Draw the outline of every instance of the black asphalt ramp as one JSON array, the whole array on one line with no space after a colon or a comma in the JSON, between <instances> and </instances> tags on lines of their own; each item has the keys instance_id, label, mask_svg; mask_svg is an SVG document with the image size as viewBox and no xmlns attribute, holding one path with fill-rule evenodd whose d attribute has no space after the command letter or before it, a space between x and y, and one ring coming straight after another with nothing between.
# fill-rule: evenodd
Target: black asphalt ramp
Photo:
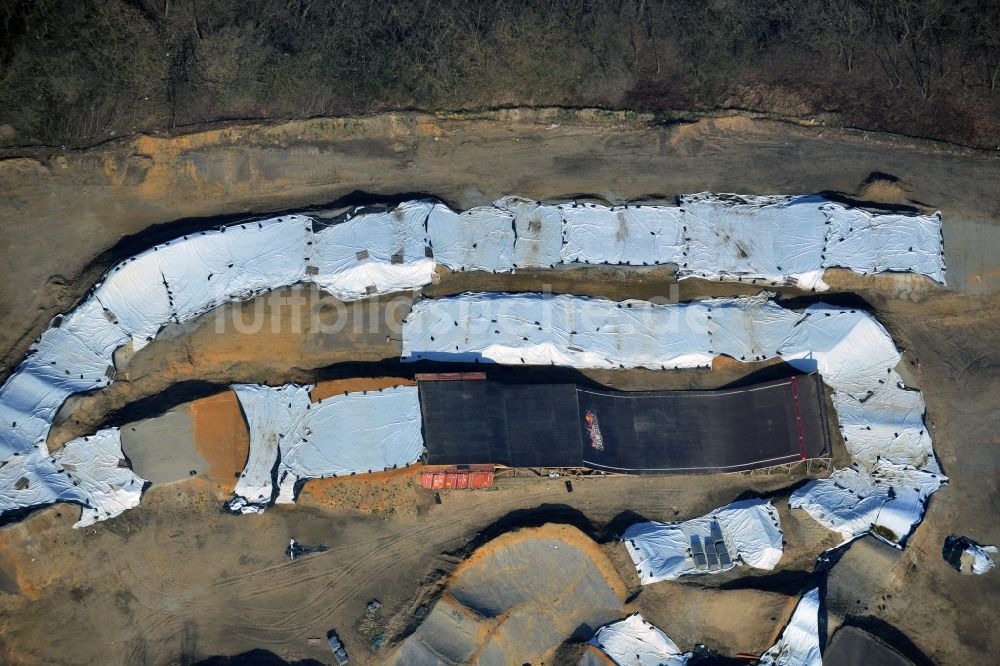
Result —
<instances>
[{"instance_id":1,"label":"black asphalt ramp","mask_svg":"<svg viewBox=\"0 0 1000 666\"><path fill-rule=\"evenodd\" d=\"M729 390L629 392L583 388L578 389L581 425L589 433L599 433L599 438L588 437L583 455L584 466L612 471L699 473L735 471L782 464L823 455L827 448L819 382L815 374Z\"/></svg>"},{"instance_id":2,"label":"black asphalt ramp","mask_svg":"<svg viewBox=\"0 0 1000 666\"><path fill-rule=\"evenodd\" d=\"M629 473L706 473L746 470L830 455L822 384L816 373L738 388L712 391L620 391L561 383L510 384L487 380L420 381L419 385L425 443L430 464L498 464L516 467L583 467Z\"/></svg>"},{"instance_id":3,"label":"black asphalt ramp","mask_svg":"<svg viewBox=\"0 0 1000 666\"><path fill-rule=\"evenodd\" d=\"M578 467L582 465L576 391L575 384L506 384L482 380L467 381L421 381L419 387L425 444L430 464L496 464L514 467Z\"/></svg>"}]
</instances>

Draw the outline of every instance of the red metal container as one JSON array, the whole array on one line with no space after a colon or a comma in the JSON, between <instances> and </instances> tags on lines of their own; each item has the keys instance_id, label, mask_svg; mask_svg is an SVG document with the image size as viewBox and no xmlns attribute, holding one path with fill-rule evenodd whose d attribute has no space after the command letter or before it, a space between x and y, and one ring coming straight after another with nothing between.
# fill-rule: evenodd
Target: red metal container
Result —
<instances>
[{"instance_id":1,"label":"red metal container","mask_svg":"<svg viewBox=\"0 0 1000 666\"><path fill-rule=\"evenodd\" d=\"M488 488L492 486L494 474L492 466L486 465L471 465L466 468L459 468L455 467L446 469L428 470L421 472L420 481L421 486L433 490L458 490L472 488Z\"/></svg>"}]
</instances>

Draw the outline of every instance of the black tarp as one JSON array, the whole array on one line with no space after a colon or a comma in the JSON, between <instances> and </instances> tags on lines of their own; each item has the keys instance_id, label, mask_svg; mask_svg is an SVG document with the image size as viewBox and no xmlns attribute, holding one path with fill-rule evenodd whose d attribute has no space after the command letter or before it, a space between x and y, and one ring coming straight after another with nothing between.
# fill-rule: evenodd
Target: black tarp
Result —
<instances>
[{"instance_id":1,"label":"black tarp","mask_svg":"<svg viewBox=\"0 0 1000 666\"><path fill-rule=\"evenodd\" d=\"M854 666L860 664L867 666L912 666L913 662L908 659L894 649L871 634L853 626L844 626L836 632L823 654L823 666Z\"/></svg>"},{"instance_id":2,"label":"black tarp","mask_svg":"<svg viewBox=\"0 0 1000 666\"><path fill-rule=\"evenodd\" d=\"M429 464L497 464L515 467L577 467L582 465L577 409L576 388L575 384L506 384L483 380L419 382L419 386L425 445Z\"/></svg>"},{"instance_id":3,"label":"black tarp","mask_svg":"<svg viewBox=\"0 0 1000 666\"><path fill-rule=\"evenodd\" d=\"M803 445L808 459L826 453L826 424L822 417L821 388L815 374L796 378L797 408L790 379L727 390L632 392L580 388L578 394L581 425L585 424L588 413L595 419L601 435L603 450L595 449L588 436L583 455L585 467L614 471L700 473L733 471L762 467L801 460ZM803 428L799 439L799 422Z\"/></svg>"},{"instance_id":4,"label":"black tarp","mask_svg":"<svg viewBox=\"0 0 1000 666\"><path fill-rule=\"evenodd\" d=\"M803 448L808 459L830 454L822 385L817 374L716 391L677 391L629 392L559 383L512 384L486 380L420 381L419 385L425 444L430 464L499 464L517 467L585 467L633 473L704 473L759 468L802 459Z\"/></svg>"}]
</instances>

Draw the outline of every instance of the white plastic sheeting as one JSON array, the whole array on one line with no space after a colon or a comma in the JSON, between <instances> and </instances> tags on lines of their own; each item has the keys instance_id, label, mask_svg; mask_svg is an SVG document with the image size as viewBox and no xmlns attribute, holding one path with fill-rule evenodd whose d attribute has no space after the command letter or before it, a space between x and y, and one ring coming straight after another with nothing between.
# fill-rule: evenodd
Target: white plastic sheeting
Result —
<instances>
[{"instance_id":1,"label":"white plastic sheeting","mask_svg":"<svg viewBox=\"0 0 1000 666\"><path fill-rule=\"evenodd\" d=\"M427 223L428 234L433 250L435 260L453 270L476 270L496 272L510 271L513 267L515 237L514 218L508 211L494 207L478 207L458 214L442 204L436 204L430 213Z\"/></svg>"},{"instance_id":2,"label":"white plastic sheeting","mask_svg":"<svg viewBox=\"0 0 1000 666\"><path fill-rule=\"evenodd\" d=\"M286 216L258 222L251 222L198 233L156 246L115 266L92 295L132 339L134 349L142 348L169 321L188 321L226 302L248 298L265 291L305 280L306 253L311 234L311 219L303 216Z\"/></svg>"},{"instance_id":3,"label":"white plastic sheeting","mask_svg":"<svg viewBox=\"0 0 1000 666\"><path fill-rule=\"evenodd\" d=\"M563 224L559 208L514 196L499 199L495 205L513 215L515 227L515 238L513 267L538 268L553 268L562 262L561 253L563 242Z\"/></svg>"},{"instance_id":4,"label":"white plastic sheeting","mask_svg":"<svg viewBox=\"0 0 1000 666\"><path fill-rule=\"evenodd\" d=\"M56 465L66 471L79 485L74 487L86 497L81 519L73 527L89 526L95 522L116 516L139 504L145 480L138 476L130 469L122 450L119 428L109 428L92 435L75 439L69 442L53 456Z\"/></svg>"},{"instance_id":5,"label":"white plastic sheeting","mask_svg":"<svg viewBox=\"0 0 1000 666\"><path fill-rule=\"evenodd\" d=\"M875 215L859 209L850 209L834 204L824 206L830 221L824 253L824 265L848 268L863 275L890 271L923 274L940 283L945 284L945 269L940 212L930 216L915 216L892 214Z\"/></svg>"},{"instance_id":6,"label":"white plastic sheeting","mask_svg":"<svg viewBox=\"0 0 1000 666\"><path fill-rule=\"evenodd\" d=\"M145 481L132 472L122 451L120 433L117 428L109 428L92 435L72 440L52 456L44 456L37 452L12 457L0 465L0 511L39 506L58 501L69 501L83 505L81 518L73 527L83 527L117 515L139 504Z\"/></svg>"},{"instance_id":7,"label":"white plastic sheeting","mask_svg":"<svg viewBox=\"0 0 1000 666\"><path fill-rule=\"evenodd\" d=\"M695 574L719 573L735 567L740 561L754 568L770 570L776 566L782 555L782 533L778 513L768 501L759 499L734 502L705 516L682 522L669 523L649 522L632 525L623 534L622 539L636 568L641 584L648 584ZM711 526L714 521L718 523L732 563L710 571L697 568L691 550L692 536L702 540L712 537Z\"/></svg>"},{"instance_id":8,"label":"white plastic sheeting","mask_svg":"<svg viewBox=\"0 0 1000 666\"><path fill-rule=\"evenodd\" d=\"M456 297L418 301L403 325L403 358L411 360L426 359L546 365L553 364L581 368L642 367L660 369L706 366L722 353L741 361L759 361L777 356L804 372L818 370L831 389L845 443L859 468L854 472L873 487L894 485L924 488L912 498L905 492L882 499L878 514L898 527L919 523L926 497L947 479L940 474L929 434L923 422L924 404L921 392L907 388L895 368L901 357L886 330L867 312L817 303L800 313L780 307L765 294L748 298L713 299L683 304L660 305L641 301L618 302L580 297L527 294L466 294ZM815 500L797 504L839 532L854 535L858 524L846 507L856 507L857 513L868 516L870 503L847 489L849 485L816 480L798 491L809 494L817 484L826 484L810 496ZM900 543L911 530L892 530ZM924 484L915 471L935 480Z\"/></svg>"},{"instance_id":9,"label":"white plastic sheeting","mask_svg":"<svg viewBox=\"0 0 1000 666\"><path fill-rule=\"evenodd\" d=\"M776 355L779 343L800 315L769 303L766 299L711 299L683 305L658 305L643 301L618 302L571 296L468 294L457 297L417 302L403 326L403 359L478 360L508 364L552 364L583 368L645 367L655 369L688 368L708 365L722 352L739 359L758 360Z\"/></svg>"},{"instance_id":10,"label":"white plastic sheeting","mask_svg":"<svg viewBox=\"0 0 1000 666\"><path fill-rule=\"evenodd\" d=\"M691 653L683 653L664 632L642 618L638 612L625 618L601 627L589 642L601 650L620 666L684 666L691 657Z\"/></svg>"},{"instance_id":11,"label":"white plastic sheeting","mask_svg":"<svg viewBox=\"0 0 1000 666\"><path fill-rule=\"evenodd\" d=\"M875 214L834 203L817 196L749 196L703 193L680 197L680 206L639 204L612 206L586 203L543 204L513 197L498 200L496 207L516 216L515 267L552 267L558 263L610 264L639 266L676 265L679 279L698 277L708 279L760 281L773 284L793 284L803 289L826 290L822 277L825 268L844 267L864 274L891 271L921 273L944 285L945 279L940 215ZM501 270L495 261L489 269Z\"/></svg>"},{"instance_id":12,"label":"white plastic sheeting","mask_svg":"<svg viewBox=\"0 0 1000 666\"><path fill-rule=\"evenodd\" d=\"M323 289L344 300L363 298L371 292L385 293L419 288L431 282L436 264L427 257L429 242L426 226L428 216L434 206L433 202L425 201L404 202L392 210L382 210L375 212L361 212L340 223L323 226L318 222L313 222L313 243L308 264L316 270L311 271L310 279Z\"/></svg>"},{"instance_id":13,"label":"white plastic sheeting","mask_svg":"<svg viewBox=\"0 0 1000 666\"><path fill-rule=\"evenodd\" d=\"M592 205L563 205L559 207L564 224L564 245L561 251L561 257L565 263L577 262L593 264L655 265L683 263L687 245L684 216L682 209L669 206L633 206L611 207Z\"/></svg>"},{"instance_id":14,"label":"white plastic sheeting","mask_svg":"<svg viewBox=\"0 0 1000 666\"><path fill-rule=\"evenodd\" d=\"M967 548L967 552L972 556L973 560L971 566L972 573L979 575L984 574L996 566L990 555L998 553L998 547L991 545L984 545L972 544Z\"/></svg>"},{"instance_id":15,"label":"white plastic sheeting","mask_svg":"<svg viewBox=\"0 0 1000 666\"><path fill-rule=\"evenodd\" d=\"M822 666L822 660L819 636L819 619L820 603L819 588L814 588L802 596L788 624L782 633L777 643L762 656L759 663L763 666Z\"/></svg>"},{"instance_id":16,"label":"white plastic sheeting","mask_svg":"<svg viewBox=\"0 0 1000 666\"><path fill-rule=\"evenodd\" d=\"M816 520L831 530L839 532L846 541L871 531L895 543L902 543L922 517L927 498L947 480L939 473L880 460L870 470L851 467L835 471L830 477L812 481L793 492L790 498L791 508L803 508Z\"/></svg>"},{"instance_id":17,"label":"white plastic sheeting","mask_svg":"<svg viewBox=\"0 0 1000 666\"><path fill-rule=\"evenodd\" d=\"M99 305L91 299L65 317L58 317L31 348L28 356L0 388L0 459L8 459L14 452L27 453L37 449L44 456L47 451L45 443L51 423L60 407L69 395L107 386L113 377L113 354L115 349L129 340L126 334L105 318Z\"/></svg>"},{"instance_id":18,"label":"white plastic sheeting","mask_svg":"<svg viewBox=\"0 0 1000 666\"><path fill-rule=\"evenodd\" d=\"M684 256L679 263L681 275L716 279L720 278L757 279L779 282L791 282L804 289L826 289L822 276L824 268L831 265L824 259L824 245L827 235L828 201L814 196L778 197L699 194L682 197L687 243Z\"/></svg>"},{"instance_id":19,"label":"white plastic sheeting","mask_svg":"<svg viewBox=\"0 0 1000 666\"><path fill-rule=\"evenodd\" d=\"M272 475L276 467L281 443L294 436L295 427L311 403L310 395L311 385L301 386L289 384L279 387L272 387L260 385L236 385L232 387L236 394L248 426L250 438L248 459L233 493L238 497L230 503L229 509L243 513L258 513L272 501L273 489Z\"/></svg>"},{"instance_id":20,"label":"white plastic sheeting","mask_svg":"<svg viewBox=\"0 0 1000 666\"><path fill-rule=\"evenodd\" d=\"M228 506L232 511L242 513L259 513L273 501L286 504L293 501L296 481L387 470L415 463L424 452L417 387L405 386L333 396L313 403L308 396L313 387L288 384L280 387L256 385L233 385L250 430L250 449L247 463ZM274 491L275 475L279 488L276 499Z\"/></svg>"},{"instance_id":21,"label":"white plastic sheeting","mask_svg":"<svg viewBox=\"0 0 1000 666\"><path fill-rule=\"evenodd\" d=\"M979 575L987 573L996 566L991 557L999 551L995 545L982 545L967 537L958 537L953 535L946 538L944 543L943 554L945 561L961 573L968 573Z\"/></svg>"},{"instance_id":22,"label":"white plastic sheeting","mask_svg":"<svg viewBox=\"0 0 1000 666\"><path fill-rule=\"evenodd\" d=\"M413 262L399 265L372 263L367 263L330 275L319 274L312 279L329 293L345 301L356 300L376 294L384 294L402 291L418 290L433 281L436 265L432 259L422 259Z\"/></svg>"},{"instance_id":23,"label":"white plastic sheeting","mask_svg":"<svg viewBox=\"0 0 1000 666\"><path fill-rule=\"evenodd\" d=\"M416 386L400 386L394 388L345 394L326 398L312 405L296 424L293 440L283 443L279 479L289 474L299 478L321 478L384 470L405 466L418 460L423 450L418 392Z\"/></svg>"}]
</instances>

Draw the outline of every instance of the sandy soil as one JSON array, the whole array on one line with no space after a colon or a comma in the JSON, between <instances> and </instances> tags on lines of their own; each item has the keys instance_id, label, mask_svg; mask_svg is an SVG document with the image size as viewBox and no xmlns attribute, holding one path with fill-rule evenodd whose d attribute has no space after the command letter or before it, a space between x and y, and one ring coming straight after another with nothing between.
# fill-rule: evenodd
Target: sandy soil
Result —
<instances>
[{"instance_id":1,"label":"sandy soil","mask_svg":"<svg viewBox=\"0 0 1000 666\"><path fill-rule=\"evenodd\" d=\"M401 643L392 656L391 663L402 665L424 663L428 656L446 654L453 663L552 663L554 654L570 635L578 640L589 640L596 628L621 617L624 611L625 587L611 563L591 539L575 528L567 525L550 524L537 528L528 528L506 533L478 548L446 581L444 594L414 633Z\"/></svg>"},{"instance_id":2,"label":"sandy soil","mask_svg":"<svg viewBox=\"0 0 1000 666\"><path fill-rule=\"evenodd\" d=\"M331 200L359 189L385 194L424 190L466 207L512 191L544 199L587 192L616 200L705 189L754 193L837 191L853 196L943 210L950 290L907 276L864 277L830 270L831 300L869 306L906 350L902 371L924 394L936 450L952 483L933 496L926 519L893 566L858 543L834 570L844 580L865 580L866 600L831 608L830 630L844 621L873 629L918 662L977 663L1000 650L991 608L1000 591L1000 575L960 576L940 558L943 538L953 532L987 543L1000 543L1000 442L996 407L1000 385L1000 158L992 154L865 134L736 118L665 127L582 112L571 117L515 109L492 118L443 118L402 114L339 122L324 120L208 131L177 138L141 137L89 150L0 161L0 244L6 248L0 274L0 339L6 368L15 363L52 314L73 304L114 257L207 222L160 224L181 217L278 210ZM218 510L243 451L230 404L192 410L197 454L206 464L197 476L150 488L139 508L91 529L71 530L77 509L58 505L0 530L0 652L5 663L181 663L265 646L285 658L327 658L325 645L308 640L337 627L356 663L381 661L356 627L368 598L381 598L387 627L406 627L470 548L514 527L552 522L571 523L602 542L638 519L674 520L700 515L747 491L784 493L797 479L778 475L580 479L569 494L559 479L500 479L495 490L445 494L440 505L405 472L362 483L357 478L307 484L300 506L275 509L260 517L233 517ZM398 341L372 320L369 305L343 315L349 324L334 336L291 324L296 308L274 302L263 310L271 324L252 335L232 335L233 314L253 314L249 304L227 309L221 334L213 317L171 330L125 364L123 381L100 393L72 400L53 436L55 444L107 420L126 424L218 393L231 381L304 381L397 373L375 363L398 355ZM759 577L740 571L712 582L661 583L642 590L632 601L684 648L710 641L730 653L766 647L786 618L815 556L831 539L805 515L781 509L790 549L777 574ZM670 285L670 276L596 272L586 275L445 276L435 289L501 288L537 289L536 278L578 293L648 295ZM595 381L644 388L710 387L736 380L748 369L721 363L713 372L593 374ZM331 551L290 562L281 554L289 537L331 546ZM679 297L738 293L733 285L682 283ZM602 546L631 590L631 567L613 545ZM338 307L331 298L313 295L313 307L330 314ZM875 171L897 178L866 180Z\"/></svg>"},{"instance_id":3,"label":"sandy soil","mask_svg":"<svg viewBox=\"0 0 1000 666\"><path fill-rule=\"evenodd\" d=\"M262 646L287 659L325 658L326 646L310 644L309 639L338 628L355 663L379 663L382 659L352 627L362 618L369 599L380 598L388 625L402 627L414 620L414 598L457 564L469 547L517 527L556 522L573 524L594 538L605 539L635 520L701 515L740 493L746 485L745 476L643 478L611 477L574 480L574 493L567 493L561 479L525 477L499 479L495 489L442 494L442 505L435 504L431 492L405 483L414 477L394 476L410 488L394 500L411 510L371 513L304 502L296 507L279 507L261 516L232 516L219 510L227 494L199 477L150 488L139 508L94 529L72 530L76 509L55 506L0 531L0 561L19 594L0 594L0 650L6 664L187 663L215 654L234 654ZM327 544L331 550L289 562L282 552L291 536L307 544ZM777 489L790 480L776 477L756 481L759 490ZM754 632L770 633L776 627L769 617L755 617ZM52 632L52 617L61 617L59 631ZM345 478L341 485L350 488L357 481Z\"/></svg>"}]
</instances>

